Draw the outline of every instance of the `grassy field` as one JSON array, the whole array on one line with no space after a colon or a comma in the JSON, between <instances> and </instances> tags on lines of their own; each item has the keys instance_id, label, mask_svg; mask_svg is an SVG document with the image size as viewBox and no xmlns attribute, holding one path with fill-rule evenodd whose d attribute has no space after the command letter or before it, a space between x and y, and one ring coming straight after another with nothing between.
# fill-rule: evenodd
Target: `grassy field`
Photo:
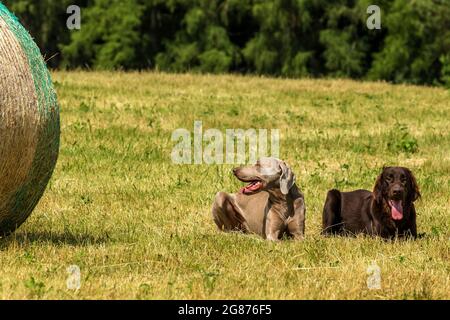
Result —
<instances>
[{"instance_id":1,"label":"grassy field","mask_svg":"<svg viewBox=\"0 0 450 320\"><path fill-rule=\"evenodd\" d=\"M0 241L0 298L67 299L228 299L450 299L450 131L450 93L444 89L339 80L290 80L232 76L173 75L154 73L105 73L59 72L53 74L61 106L62 142L59 162L46 194L28 221L13 235ZM184 128L193 131L194 120L202 120L204 129L251 128L280 129L280 157L290 164L305 195L307 207L306 238L303 242L288 241L271 244L254 236L219 233L211 220L210 207L216 191L236 191L242 184L231 175L232 165L173 165L170 156L174 143L170 140L173 129ZM372 187L382 165L400 165L410 167L417 177L423 197L416 203L419 233L426 233L422 239L390 242L365 237L349 238L324 238L319 235L323 202L328 189L336 187L346 190ZM367 268L373 260L381 267L381 290L367 289ZM77 264L81 270L81 290L67 290L68 265Z\"/></svg>"}]
</instances>

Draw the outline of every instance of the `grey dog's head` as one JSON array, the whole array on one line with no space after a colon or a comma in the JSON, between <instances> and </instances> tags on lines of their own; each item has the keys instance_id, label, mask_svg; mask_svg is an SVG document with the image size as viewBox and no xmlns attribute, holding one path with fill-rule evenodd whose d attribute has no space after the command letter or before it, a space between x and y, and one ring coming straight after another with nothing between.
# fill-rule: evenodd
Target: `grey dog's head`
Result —
<instances>
[{"instance_id":1,"label":"grey dog's head","mask_svg":"<svg viewBox=\"0 0 450 320\"><path fill-rule=\"evenodd\" d=\"M242 188L241 192L245 194L253 194L263 190L276 189L280 189L283 194L287 195L295 182L295 176L289 166L282 160L270 157L265 157L258 160L255 165L235 168L233 171L234 175L241 181L248 183L246 187Z\"/></svg>"}]
</instances>

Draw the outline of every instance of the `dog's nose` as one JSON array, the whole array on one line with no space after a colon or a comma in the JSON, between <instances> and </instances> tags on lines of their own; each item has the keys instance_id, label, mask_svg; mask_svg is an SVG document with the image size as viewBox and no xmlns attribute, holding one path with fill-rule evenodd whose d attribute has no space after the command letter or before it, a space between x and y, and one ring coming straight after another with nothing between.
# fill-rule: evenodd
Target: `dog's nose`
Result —
<instances>
[{"instance_id":1,"label":"dog's nose","mask_svg":"<svg viewBox=\"0 0 450 320\"><path fill-rule=\"evenodd\" d=\"M402 191L403 192L402 188L398 187L394 187L392 191L394 196L398 196L402 195Z\"/></svg>"}]
</instances>

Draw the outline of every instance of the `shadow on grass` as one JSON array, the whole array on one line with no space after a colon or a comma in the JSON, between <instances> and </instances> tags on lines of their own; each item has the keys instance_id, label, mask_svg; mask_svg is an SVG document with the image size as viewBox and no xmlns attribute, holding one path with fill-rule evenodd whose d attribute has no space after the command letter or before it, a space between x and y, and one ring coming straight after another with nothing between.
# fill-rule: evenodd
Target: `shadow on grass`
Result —
<instances>
[{"instance_id":1,"label":"shadow on grass","mask_svg":"<svg viewBox=\"0 0 450 320\"><path fill-rule=\"evenodd\" d=\"M0 239L0 251L12 245L26 246L33 244L48 244L60 246L86 246L102 244L109 242L111 240L108 234L96 235L84 233L73 233L69 231L62 232L38 231L18 231Z\"/></svg>"}]
</instances>

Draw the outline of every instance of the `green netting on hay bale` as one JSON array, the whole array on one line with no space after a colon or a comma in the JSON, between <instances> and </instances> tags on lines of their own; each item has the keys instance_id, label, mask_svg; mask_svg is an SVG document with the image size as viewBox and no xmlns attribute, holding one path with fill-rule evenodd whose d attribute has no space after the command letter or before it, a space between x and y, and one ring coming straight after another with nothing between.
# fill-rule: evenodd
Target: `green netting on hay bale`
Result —
<instances>
[{"instance_id":1,"label":"green netting on hay bale","mask_svg":"<svg viewBox=\"0 0 450 320\"><path fill-rule=\"evenodd\" d=\"M8 11L4 5L0 3L0 235L10 233L26 220L40 199L47 185L55 166L58 155L60 130L59 121L59 108L50 76L44 61L36 44L14 15Z\"/></svg>"}]
</instances>

